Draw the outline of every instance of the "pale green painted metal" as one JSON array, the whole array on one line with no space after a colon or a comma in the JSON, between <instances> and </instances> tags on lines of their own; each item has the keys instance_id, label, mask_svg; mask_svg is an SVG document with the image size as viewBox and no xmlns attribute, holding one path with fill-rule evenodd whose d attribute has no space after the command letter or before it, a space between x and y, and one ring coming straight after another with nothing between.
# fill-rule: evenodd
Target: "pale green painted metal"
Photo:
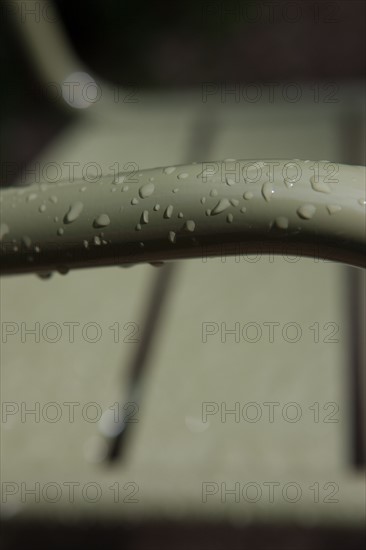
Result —
<instances>
[{"instance_id":1,"label":"pale green painted metal","mask_svg":"<svg viewBox=\"0 0 366 550\"><path fill-rule=\"evenodd\" d=\"M171 261L178 259L230 255L269 253L317 257L365 268L366 231L365 226L365 167L336 164L325 161L273 160L228 160L152 169L106 176L96 181L81 180L37 183L26 187L15 187L1 191L1 274L63 272L75 268Z\"/></svg>"}]
</instances>

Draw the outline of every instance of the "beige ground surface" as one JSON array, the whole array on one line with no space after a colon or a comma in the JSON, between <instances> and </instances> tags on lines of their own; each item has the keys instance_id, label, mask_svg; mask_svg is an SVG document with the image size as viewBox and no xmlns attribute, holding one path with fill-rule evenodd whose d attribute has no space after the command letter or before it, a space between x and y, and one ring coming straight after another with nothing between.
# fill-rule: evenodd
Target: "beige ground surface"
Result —
<instances>
[{"instance_id":1,"label":"beige ground surface","mask_svg":"<svg viewBox=\"0 0 366 550\"><path fill-rule=\"evenodd\" d=\"M127 269L114 268L77 271L43 281L32 275L1 280L1 317L4 339L4 323L15 323L18 332L1 345L1 394L9 415L2 417L2 482L10 492L2 506L3 514L129 515L137 519L148 516L230 517L235 522L249 522L256 518L286 519L313 524L327 521L363 523L365 515L365 489L363 476L354 471L350 461L350 429L347 369L349 365L345 278L346 268L326 262L292 258L247 257L236 263L234 258L180 262L149 363L144 394L125 463L109 467L97 460L103 452L103 440L93 417L117 402L127 373L128 361L138 344L127 341L135 322L140 330L149 287L158 269L142 265ZM195 124L204 107L195 94L160 101L141 96L139 103L118 109L101 104L90 109L82 119L46 151L40 162L81 162L98 162L106 172L113 163L135 162L142 168L185 162ZM218 123L209 158L293 158L326 159L336 162L349 162L349 141L344 133L343 116L357 107L357 91L351 102L346 93L337 104L318 104L304 99L298 104L254 105L217 103L213 113ZM41 335L39 344L23 330L39 322ZM225 327L230 329L239 322L240 340L236 343L233 335L221 338ZM202 342L203 325L210 322L218 331ZM56 323L62 329L59 341L51 344L54 333L47 323ZM39 482L40 502L24 492ZM40 422L20 411L40 407ZM75 342L70 342L67 324L75 321ZM69 483L80 482L75 488L75 502L70 504ZM90 323L98 324L101 339L92 344L95 333ZM268 323L275 323L274 341L270 343ZM240 418L224 411L239 406ZM74 422L70 421L70 404L76 402ZM295 338L294 322L300 329L298 342L288 342ZM274 418L270 423L270 402L275 403ZM214 411L204 423L202 410ZM61 490L61 499L50 505L50 500ZM236 495L224 494L236 486ZM61 412L60 421L49 420ZM271 482L275 497L269 496ZM319 343L314 334L319 327ZM116 339L115 326L121 331ZM249 421L259 414L258 422Z\"/></svg>"}]
</instances>

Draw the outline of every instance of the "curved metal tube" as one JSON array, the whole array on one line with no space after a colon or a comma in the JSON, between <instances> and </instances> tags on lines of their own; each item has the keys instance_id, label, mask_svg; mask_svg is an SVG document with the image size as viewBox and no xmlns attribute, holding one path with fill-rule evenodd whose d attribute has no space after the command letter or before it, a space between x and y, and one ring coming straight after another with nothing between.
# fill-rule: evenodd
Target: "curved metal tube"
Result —
<instances>
[{"instance_id":1,"label":"curved metal tube","mask_svg":"<svg viewBox=\"0 0 366 550\"><path fill-rule=\"evenodd\" d=\"M0 192L2 215L0 238L1 274L63 272L76 268L115 265L127 265L145 262L156 263L178 259L254 253L294 254L327 259L366 268L365 251L366 238L365 219L365 167L333 164L326 161L274 160L228 160L223 161L144 170L138 173L110 175L93 182L83 180L35 184L26 187L6 189Z\"/></svg>"}]
</instances>

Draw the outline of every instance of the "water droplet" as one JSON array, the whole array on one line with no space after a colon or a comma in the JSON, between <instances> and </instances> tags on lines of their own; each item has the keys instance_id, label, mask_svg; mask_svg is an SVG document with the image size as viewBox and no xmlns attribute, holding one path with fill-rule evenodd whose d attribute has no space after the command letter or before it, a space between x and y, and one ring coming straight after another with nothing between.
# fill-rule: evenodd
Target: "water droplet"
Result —
<instances>
[{"instance_id":1,"label":"water droplet","mask_svg":"<svg viewBox=\"0 0 366 550\"><path fill-rule=\"evenodd\" d=\"M115 192L118 190L116 188L112 188L111 191L111 192Z\"/></svg>"},{"instance_id":2,"label":"water droplet","mask_svg":"<svg viewBox=\"0 0 366 550\"><path fill-rule=\"evenodd\" d=\"M139 189L139 193L141 198L145 198L149 197L153 193L155 189L155 185L153 183L149 183L144 185Z\"/></svg>"},{"instance_id":3,"label":"water droplet","mask_svg":"<svg viewBox=\"0 0 366 550\"><path fill-rule=\"evenodd\" d=\"M47 205L44 204L40 205L39 210L41 213L45 212L46 210L46 206Z\"/></svg>"},{"instance_id":4,"label":"water droplet","mask_svg":"<svg viewBox=\"0 0 366 550\"><path fill-rule=\"evenodd\" d=\"M316 212L316 208L314 205L310 204L305 204L303 205L297 209L297 214L303 219L311 219L315 213Z\"/></svg>"},{"instance_id":5,"label":"water droplet","mask_svg":"<svg viewBox=\"0 0 366 550\"><path fill-rule=\"evenodd\" d=\"M50 197L49 200L51 202L54 204L55 204L59 201L58 200L57 196L54 196L54 195Z\"/></svg>"},{"instance_id":6,"label":"water droplet","mask_svg":"<svg viewBox=\"0 0 366 550\"><path fill-rule=\"evenodd\" d=\"M169 205L166 209L164 213L164 218L169 218L167 219L171 218L173 211L173 206L171 205Z\"/></svg>"},{"instance_id":7,"label":"water droplet","mask_svg":"<svg viewBox=\"0 0 366 550\"><path fill-rule=\"evenodd\" d=\"M362 206L366 205L366 199L361 198L359 199L358 200L358 204L360 204Z\"/></svg>"},{"instance_id":8,"label":"water droplet","mask_svg":"<svg viewBox=\"0 0 366 550\"><path fill-rule=\"evenodd\" d=\"M144 210L141 217L141 223L148 224L149 220L149 214L148 210Z\"/></svg>"},{"instance_id":9,"label":"water droplet","mask_svg":"<svg viewBox=\"0 0 366 550\"><path fill-rule=\"evenodd\" d=\"M253 197L254 196L252 192L248 191L247 191L243 194L243 198L247 200L251 200Z\"/></svg>"},{"instance_id":10,"label":"water droplet","mask_svg":"<svg viewBox=\"0 0 366 550\"><path fill-rule=\"evenodd\" d=\"M155 206L153 208L154 211L159 211L160 209L160 205L159 204L155 204Z\"/></svg>"},{"instance_id":11,"label":"water droplet","mask_svg":"<svg viewBox=\"0 0 366 550\"><path fill-rule=\"evenodd\" d=\"M35 193L30 193L30 196L29 194L26 200L28 201L26 202L29 202L35 200L37 198L37 194Z\"/></svg>"},{"instance_id":12,"label":"water droplet","mask_svg":"<svg viewBox=\"0 0 366 550\"><path fill-rule=\"evenodd\" d=\"M187 220L184 225L184 229L186 229L188 231L193 232L195 228L196 223L192 220Z\"/></svg>"},{"instance_id":13,"label":"water droplet","mask_svg":"<svg viewBox=\"0 0 366 550\"><path fill-rule=\"evenodd\" d=\"M123 175L117 175L112 183L115 185L122 184L125 180L125 176Z\"/></svg>"},{"instance_id":14,"label":"water droplet","mask_svg":"<svg viewBox=\"0 0 366 550\"><path fill-rule=\"evenodd\" d=\"M139 202L137 198L135 197L131 200L131 204L134 205L138 204Z\"/></svg>"},{"instance_id":15,"label":"water droplet","mask_svg":"<svg viewBox=\"0 0 366 550\"><path fill-rule=\"evenodd\" d=\"M318 192L327 193L331 193L331 189L327 182L325 182L325 177L319 176L320 177L311 176L310 178L310 182L313 189L314 190Z\"/></svg>"},{"instance_id":16,"label":"water droplet","mask_svg":"<svg viewBox=\"0 0 366 550\"><path fill-rule=\"evenodd\" d=\"M274 190L272 186L271 182L265 182L262 186L262 194L266 201L269 202L271 198L274 193Z\"/></svg>"},{"instance_id":17,"label":"water droplet","mask_svg":"<svg viewBox=\"0 0 366 550\"><path fill-rule=\"evenodd\" d=\"M18 246L16 245L13 246L13 251L16 252L18 251Z\"/></svg>"},{"instance_id":18,"label":"water droplet","mask_svg":"<svg viewBox=\"0 0 366 550\"><path fill-rule=\"evenodd\" d=\"M172 174L176 169L176 167L172 166L170 167L168 167L164 168L163 172L168 175Z\"/></svg>"},{"instance_id":19,"label":"water droplet","mask_svg":"<svg viewBox=\"0 0 366 550\"><path fill-rule=\"evenodd\" d=\"M82 202L78 201L77 201L72 204L71 204L68 212L65 216L64 221L64 223L71 223L75 221L78 218L82 211L84 206Z\"/></svg>"},{"instance_id":20,"label":"water droplet","mask_svg":"<svg viewBox=\"0 0 366 550\"><path fill-rule=\"evenodd\" d=\"M218 195L218 193L216 189L212 189L210 193L210 196L213 197Z\"/></svg>"},{"instance_id":21,"label":"water droplet","mask_svg":"<svg viewBox=\"0 0 366 550\"><path fill-rule=\"evenodd\" d=\"M211 209L206 209L205 214L207 215L205 216L210 216L211 214Z\"/></svg>"},{"instance_id":22,"label":"water droplet","mask_svg":"<svg viewBox=\"0 0 366 550\"><path fill-rule=\"evenodd\" d=\"M30 248L32 244L32 243L31 239L27 236L23 236L22 238L22 242L25 246L26 248Z\"/></svg>"},{"instance_id":23,"label":"water droplet","mask_svg":"<svg viewBox=\"0 0 366 550\"><path fill-rule=\"evenodd\" d=\"M59 221L59 217L57 216L54 217L54 222L58 223L57 222Z\"/></svg>"},{"instance_id":24,"label":"water droplet","mask_svg":"<svg viewBox=\"0 0 366 550\"><path fill-rule=\"evenodd\" d=\"M342 210L341 206L333 204L330 205L327 205L327 209L330 215L332 215Z\"/></svg>"},{"instance_id":25,"label":"water droplet","mask_svg":"<svg viewBox=\"0 0 366 550\"><path fill-rule=\"evenodd\" d=\"M39 246L37 245L36 244L34 248L35 252L40 253L41 250Z\"/></svg>"},{"instance_id":26,"label":"water droplet","mask_svg":"<svg viewBox=\"0 0 366 550\"><path fill-rule=\"evenodd\" d=\"M62 236L64 234L64 230L61 226L57 231L57 235Z\"/></svg>"},{"instance_id":27,"label":"water droplet","mask_svg":"<svg viewBox=\"0 0 366 550\"><path fill-rule=\"evenodd\" d=\"M136 231L140 231L142 228L142 226L139 222L135 227Z\"/></svg>"},{"instance_id":28,"label":"water droplet","mask_svg":"<svg viewBox=\"0 0 366 550\"><path fill-rule=\"evenodd\" d=\"M94 236L94 244L98 246L101 245L101 240L99 236Z\"/></svg>"},{"instance_id":29,"label":"water droplet","mask_svg":"<svg viewBox=\"0 0 366 550\"><path fill-rule=\"evenodd\" d=\"M287 229L289 225L289 221L286 217L280 216L275 219L275 224L278 228L283 229Z\"/></svg>"},{"instance_id":30,"label":"water droplet","mask_svg":"<svg viewBox=\"0 0 366 550\"><path fill-rule=\"evenodd\" d=\"M179 212L178 214L178 218L183 218L184 216L182 212Z\"/></svg>"},{"instance_id":31,"label":"water droplet","mask_svg":"<svg viewBox=\"0 0 366 550\"><path fill-rule=\"evenodd\" d=\"M142 247L146 246L145 245L143 242L139 242L139 246Z\"/></svg>"},{"instance_id":32,"label":"water droplet","mask_svg":"<svg viewBox=\"0 0 366 550\"><path fill-rule=\"evenodd\" d=\"M79 192L85 192L87 188L88 187L84 186L80 188Z\"/></svg>"},{"instance_id":33,"label":"water droplet","mask_svg":"<svg viewBox=\"0 0 366 550\"><path fill-rule=\"evenodd\" d=\"M129 190L129 186L128 185L124 185L122 188L122 191L125 192Z\"/></svg>"},{"instance_id":34,"label":"water droplet","mask_svg":"<svg viewBox=\"0 0 366 550\"><path fill-rule=\"evenodd\" d=\"M240 210L241 213L245 213L246 211L246 207L242 207Z\"/></svg>"},{"instance_id":35,"label":"water droplet","mask_svg":"<svg viewBox=\"0 0 366 550\"><path fill-rule=\"evenodd\" d=\"M153 181L156 179L154 177L150 177L149 180L149 181Z\"/></svg>"},{"instance_id":36,"label":"water droplet","mask_svg":"<svg viewBox=\"0 0 366 550\"><path fill-rule=\"evenodd\" d=\"M230 203L228 199L226 198L222 198L213 209L211 212L211 215L215 215L220 213L227 209L229 206L230 208Z\"/></svg>"},{"instance_id":37,"label":"water droplet","mask_svg":"<svg viewBox=\"0 0 366 550\"><path fill-rule=\"evenodd\" d=\"M170 242L175 243L176 241L176 233L172 231L169 231L168 238Z\"/></svg>"},{"instance_id":38,"label":"water droplet","mask_svg":"<svg viewBox=\"0 0 366 550\"><path fill-rule=\"evenodd\" d=\"M5 223L1 223L0 226L0 242L6 234L9 233L9 228L7 224Z\"/></svg>"},{"instance_id":39,"label":"water droplet","mask_svg":"<svg viewBox=\"0 0 366 550\"><path fill-rule=\"evenodd\" d=\"M228 223L232 223L234 218L232 213L229 213L226 218L226 219Z\"/></svg>"},{"instance_id":40,"label":"water droplet","mask_svg":"<svg viewBox=\"0 0 366 550\"><path fill-rule=\"evenodd\" d=\"M110 223L110 219L108 215L106 214L100 214L94 221L93 226L96 227L105 227L109 225Z\"/></svg>"},{"instance_id":41,"label":"water droplet","mask_svg":"<svg viewBox=\"0 0 366 550\"><path fill-rule=\"evenodd\" d=\"M65 266L62 266L58 268L58 273L62 275L67 275L69 271L69 268Z\"/></svg>"},{"instance_id":42,"label":"water droplet","mask_svg":"<svg viewBox=\"0 0 366 550\"><path fill-rule=\"evenodd\" d=\"M174 188L172 191L173 193L177 193L179 190L179 188Z\"/></svg>"},{"instance_id":43,"label":"water droplet","mask_svg":"<svg viewBox=\"0 0 366 550\"><path fill-rule=\"evenodd\" d=\"M40 272L36 274L39 275L37 276L43 280L46 280L51 278L52 274L52 272Z\"/></svg>"},{"instance_id":44,"label":"water droplet","mask_svg":"<svg viewBox=\"0 0 366 550\"><path fill-rule=\"evenodd\" d=\"M202 197L200 201L202 203L200 204L205 204L206 201L206 197Z\"/></svg>"},{"instance_id":45,"label":"water droplet","mask_svg":"<svg viewBox=\"0 0 366 550\"><path fill-rule=\"evenodd\" d=\"M180 179L185 179L189 177L189 174L187 173L181 173L177 176L179 180Z\"/></svg>"},{"instance_id":46,"label":"water droplet","mask_svg":"<svg viewBox=\"0 0 366 550\"><path fill-rule=\"evenodd\" d=\"M236 184L235 180L232 178L228 176L226 176L226 181L227 185L232 186Z\"/></svg>"},{"instance_id":47,"label":"water droplet","mask_svg":"<svg viewBox=\"0 0 366 550\"><path fill-rule=\"evenodd\" d=\"M233 206L238 206L239 202L239 200L235 199L230 199L230 204Z\"/></svg>"},{"instance_id":48,"label":"water droplet","mask_svg":"<svg viewBox=\"0 0 366 550\"><path fill-rule=\"evenodd\" d=\"M90 247L89 246L89 244L87 240L84 240L83 242L83 246L86 248Z\"/></svg>"}]
</instances>

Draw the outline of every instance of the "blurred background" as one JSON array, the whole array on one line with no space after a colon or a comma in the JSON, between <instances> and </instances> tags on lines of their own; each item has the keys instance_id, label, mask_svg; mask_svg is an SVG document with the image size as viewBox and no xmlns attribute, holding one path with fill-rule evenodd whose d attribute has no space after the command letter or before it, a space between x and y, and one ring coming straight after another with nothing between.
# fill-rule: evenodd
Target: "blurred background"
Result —
<instances>
[{"instance_id":1,"label":"blurred background","mask_svg":"<svg viewBox=\"0 0 366 550\"><path fill-rule=\"evenodd\" d=\"M363 271L314 258L256 255L177 261L170 280L164 282L163 268L143 265L74 271L42 280L36 275L1 278L1 515L3 548L37 544L42 548L95 548L108 544L128 549L196 549L256 548L261 549L363 548L365 540L365 283ZM128 171L132 177L145 168L224 159L309 159L365 166L365 3L361 1L186 1L174 6L165 2L1 0L2 118L0 141L2 187L83 177L87 184L104 174ZM128 422L128 434L114 462L108 459L120 418ZM143 372L137 391L130 393L134 367ZM161 314L150 304L161 282Z\"/></svg>"}]
</instances>

